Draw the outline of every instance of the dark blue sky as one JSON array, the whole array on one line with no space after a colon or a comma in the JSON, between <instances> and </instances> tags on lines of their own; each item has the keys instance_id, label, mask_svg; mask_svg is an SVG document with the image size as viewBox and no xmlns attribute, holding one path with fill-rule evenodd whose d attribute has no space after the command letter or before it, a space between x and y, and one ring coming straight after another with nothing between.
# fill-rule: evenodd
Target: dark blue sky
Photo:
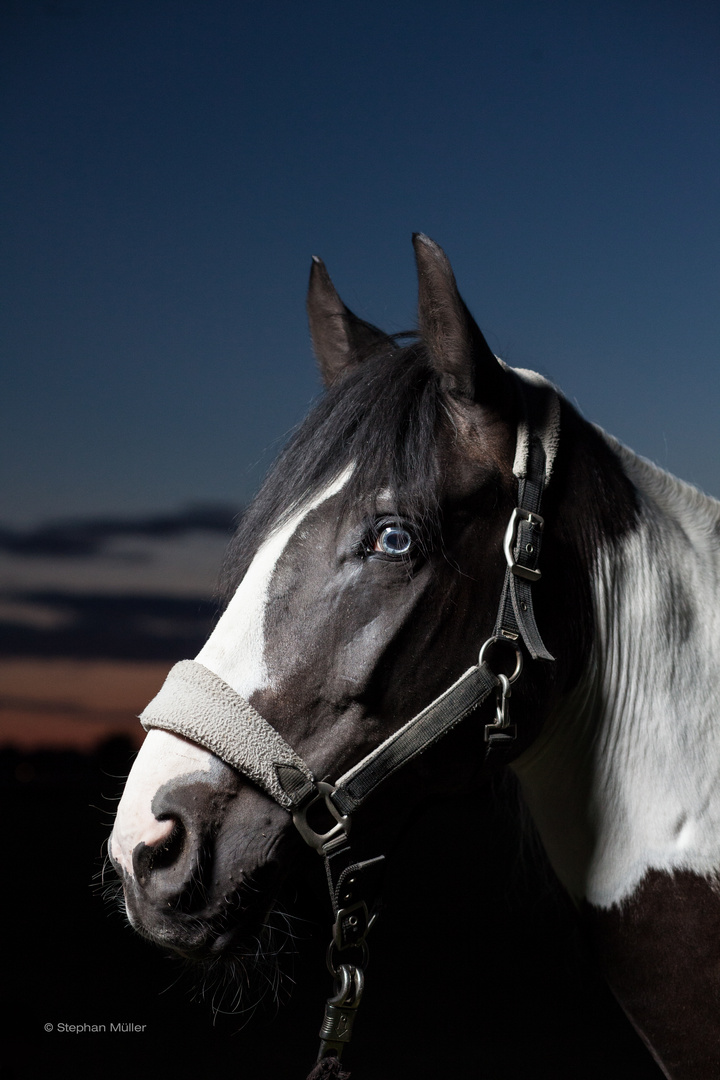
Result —
<instances>
[{"instance_id":1,"label":"dark blue sky","mask_svg":"<svg viewBox=\"0 0 720 1080\"><path fill-rule=\"evenodd\" d=\"M512 364L537 368L556 380L592 419L662 465L720 496L720 181L720 6L691 0L361 2L190 0L4 0L2 7L2 300L4 521L19 524L80 515L149 513L200 500L245 501L282 440L319 390L307 338L303 300L311 254L322 254L346 303L364 317L395 331L413 325L416 287L409 234L425 230L450 254L462 292L495 350Z\"/></svg>"}]
</instances>

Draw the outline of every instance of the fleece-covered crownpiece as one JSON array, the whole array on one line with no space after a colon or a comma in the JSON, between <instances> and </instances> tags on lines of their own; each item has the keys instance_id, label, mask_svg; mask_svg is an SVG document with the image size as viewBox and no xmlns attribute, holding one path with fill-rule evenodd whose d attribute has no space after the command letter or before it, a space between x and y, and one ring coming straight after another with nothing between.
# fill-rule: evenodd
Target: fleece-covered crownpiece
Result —
<instances>
[{"instance_id":1,"label":"fleece-covered crownpiece","mask_svg":"<svg viewBox=\"0 0 720 1080\"><path fill-rule=\"evenodd\" d=\"M511 368L498 358L501 365L521 381L521 392L519 396L523 407L523 414L518 422L516 450L513 466L513 475L519 479L526 479L528 470L531 432L540 440L545 456L545 467L544 486L547 486L551 478L560 439L560 403L557 390L545 377L531 370Z\"/></svg>"}]
</instances>

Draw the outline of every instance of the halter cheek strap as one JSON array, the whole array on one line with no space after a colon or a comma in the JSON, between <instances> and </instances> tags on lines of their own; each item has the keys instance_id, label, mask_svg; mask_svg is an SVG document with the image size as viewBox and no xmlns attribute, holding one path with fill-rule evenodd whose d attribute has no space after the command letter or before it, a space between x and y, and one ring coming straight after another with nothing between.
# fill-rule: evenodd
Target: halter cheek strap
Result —
<instances>
[{"instance_id":1,"label":"halter cheek strap","mask_svg":"<svg viewBox=\"0 0 720 1080\"><path fill-rule=\"evenodd\" d=\"M522 639L532 659L550 661L554 658L544 644L536 624L532 599L532 585L540 579L539 562L544 524L540 511L543 493L551 478L559 444L560 426L560 406L558 396L548 382L534 372L514 371L521 380L514 385L521 387L519 397L523 415L518 427L513 473L518 480L518 502L506 529L503 548L507 565L494 635L513 641Z\"/></svg>"},{"instance_id":2,"label":"halter cheek strap","mask_svg":"<svg viewBox=\"0 0 720 1080\"><path fill-rule=\"evenodd\" d=\"M515 736L509 722L510 688L522 671L521 639L533 659L553 660L537 629L532 600L532 586L540 577L538 566L543 526L540 509L543 492L551 476L559 439L559 401L551 386L534 373L515 373L524 415L519 425L513 472L518 480L518 502L507 528L503 547L507 564L494 632L482 647L478 661L441 695L332 784L316 780L310 768L280 734L245 700L218 676L196 661L184 660L173 667L160 691L139 717L146 730L157 728L179 734L204 747L249 778L291 814L304 840L324 857L335 921L327 964L337 980L336 995L328 999L319 1055L339 1054L349 1038L362 991L367 953L366 935L372 923L371 913L384 856L359 863L352 860L348 838L352 813L396 770L423 752L496 693L496 719L484 727L488 751L512 745ZM483 656L491 647L510 646L515 656L515 669L508 675L496 673ZM309 808L322 798L336 823L325 833L317 833L306 819ZM359 953L361 959L351 964L347 958Z\"/></svg>"}]
</instances>

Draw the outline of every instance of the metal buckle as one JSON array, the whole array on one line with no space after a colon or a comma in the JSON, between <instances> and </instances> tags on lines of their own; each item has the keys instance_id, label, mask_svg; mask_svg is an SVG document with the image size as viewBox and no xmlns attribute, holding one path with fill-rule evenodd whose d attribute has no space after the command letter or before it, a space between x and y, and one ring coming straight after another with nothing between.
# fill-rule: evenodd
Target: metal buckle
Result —
<instances>
[{"instance_id":1,"label":"metal buckle","mask_svg":"<svg viewBox=\"0 0 720 1080\"><path fill-rule=\"evenodd\" d=\"M517 538L519 524L523 521L529 522L534 527L542 531L544 527L544 519L540 515L516 506L512 513L503 539L503 549L508 566L513 574L531 582L539 580L542 573L538 570L523 566L517 563L514 552Z\"/></svg>"},{"instance_id":2,"label":"metal buckle","mask_svg":"<svg viewBox=\"0 0 720 1080\"><path fill-rule=\"evenodd\" d=\"M363 899L339 910L333 927L333 943L338 950L342 950L352 946L356 946L362 943L371 925L371 921L366 903Z\"/></svg>"},{"instance_id":3,"label":"metal buckle","mask_svg":"<svg viewBox=\"0 0 720 1080\"><path fill-rule=\"evenodd\" d=\"M337 788L332 784L324 781L316 782L317 794L300 807L293 811L293 821L305 842L321 854L325 855L329 847L333 847L337 842L346 838L350 830L351 820L349 815L342 815L333 804L330 798ZM322 797L325 801L326 807L335 820L338 823L325 833L321 834L312 829L307 820L307 811Z\"/></svg>"}]
</instances>

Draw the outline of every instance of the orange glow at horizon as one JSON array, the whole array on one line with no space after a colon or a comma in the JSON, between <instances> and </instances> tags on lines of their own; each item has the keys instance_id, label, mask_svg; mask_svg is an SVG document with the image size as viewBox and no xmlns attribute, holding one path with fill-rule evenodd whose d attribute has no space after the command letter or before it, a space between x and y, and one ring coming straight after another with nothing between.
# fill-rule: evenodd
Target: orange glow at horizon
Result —
<instances>
[{"instance_id":1,"label":"orange glow at horizon","mask_svg":"<svg viewBox=\"0 0 720 1080\"><path fill-rule=\"evenodd\" d=\"M0 667L0 746L12 746L23 751L72 749L89 752L110 736L125 735L139 748L146 734L136 717L159 689L170 667L171 663L103 660L99 661L54 659L5 659Z\"/></svg>"}]
</instances>

